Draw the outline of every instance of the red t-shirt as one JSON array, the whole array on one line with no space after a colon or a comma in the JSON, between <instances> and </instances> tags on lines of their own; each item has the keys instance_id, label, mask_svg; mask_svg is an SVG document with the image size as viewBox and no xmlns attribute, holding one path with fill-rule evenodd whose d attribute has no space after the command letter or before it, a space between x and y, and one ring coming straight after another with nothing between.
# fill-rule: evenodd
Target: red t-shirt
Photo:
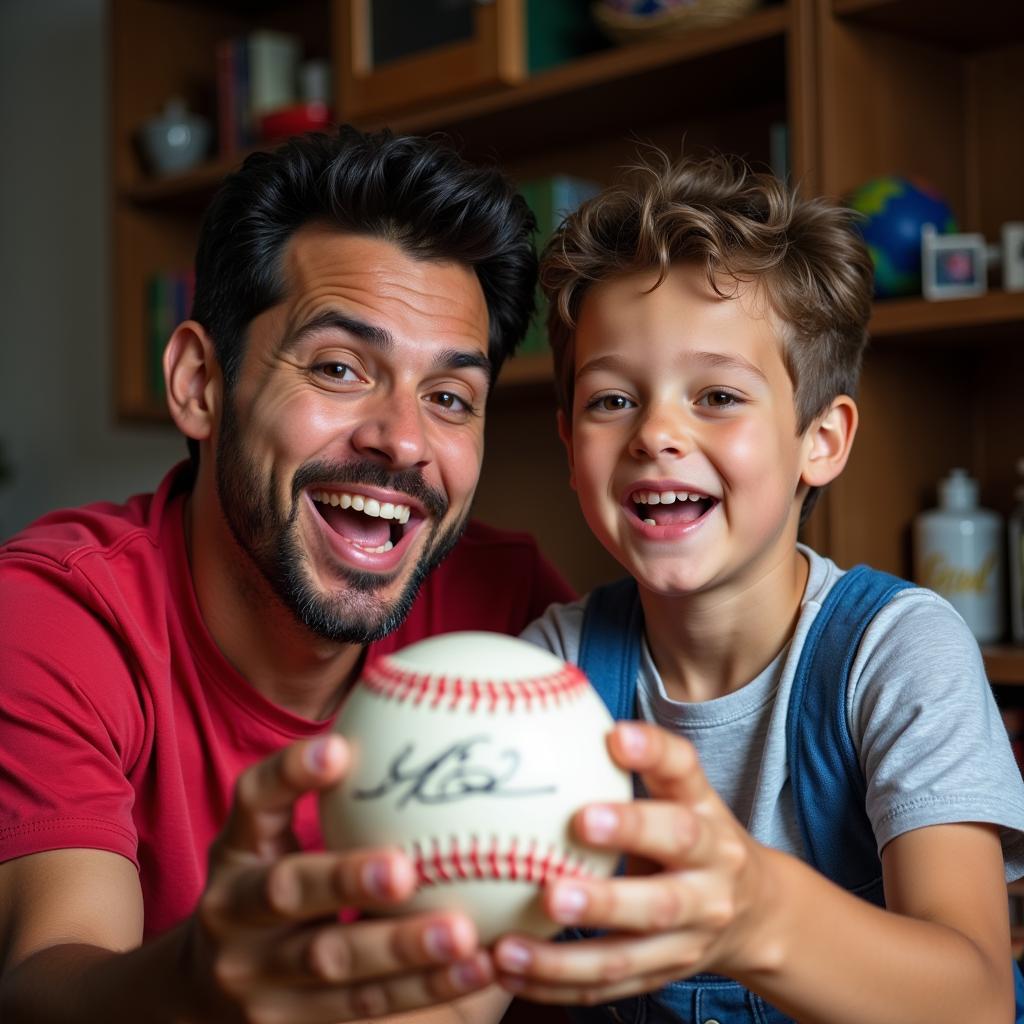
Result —
<instances>
[{"instance_id":1,"label":"red t-shirt","mask_svg":"<svg viewBox=\"0 0 1024 1024\"><path fill-rule=\"evenodd\" d=\"M144 896L146 935L158 934L191 912L205 883L207 850L225 817L236 778L244 768L294 740L321 732L331 723L304 719L263 698L223 657L200 615L187 562L183 529L184 475L179 467L167 476L155 494L133 497L125 505L99 504L49 514L0 547L0 861L55 848L96 848L120 853L138 866ZM405 623L371 652L391 651L433 633L462 629L484 629L516 634L551 602L571 598L571 590L540 554L531 538L473 523L448 559L426 581ZM315 799L309 794L298 805L295 828L304 848L320 846Z\"/></svg>"}]
</instances>

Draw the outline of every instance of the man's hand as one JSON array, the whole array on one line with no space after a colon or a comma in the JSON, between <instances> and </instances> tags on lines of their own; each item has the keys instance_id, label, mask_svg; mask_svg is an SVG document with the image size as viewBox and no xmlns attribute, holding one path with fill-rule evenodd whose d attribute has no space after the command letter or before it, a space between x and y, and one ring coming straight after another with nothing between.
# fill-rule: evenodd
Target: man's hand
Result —
<instances>
[{"instance_id":1,"label":"man's hand","mask_svg":"<svg viewBox=\"0 0 1024 1024\"><path fill-rule=\"evenodd\" d=\"M202 1020L337 1022L409 1010L455 999L492 982L490 959L478 949L474 924L462 914L440 913L342 923L337 916L344 907L372 911L394 906L410 896L416 886L411 862L397 850L364 850L347 853L299 853L291 826L295 801L307 791L325 789L342 777L348 764L348 750L341 737L330 736L294 744L242 774L225 828L211 849L207 887L185 932L184 963L196 980Z\"/></svg>"},{"instance_id":2,"label":"man's hand","mask_svg":"<svg viewBox=\"0 0 1024 1024\"><path fill-rule=\"evenodd\" d=\"M142 943L144 908L137 870L124 856L101 850L69 849L30 855L0 865L0 1017L11 1024L158 1022L304 1022L338 1022L436 1006L427 1019L437 1024L461 1020L462 1007L449 1001L471 992L474 1020L498 1019L508 996L496 988L477 995L494 977L489 957L478 949L474 925L462 914L434 913L342 923L339 910L394 908L415 888L411 862L397 850L364 850L345 853L299 853L292 829L293 805L302 794L330 786L344 774L349 760L346 745L338 736L296 743L246 771L239 779L226 825L210 851L207 886L194 913L179 926Z\"/></svg>"}]
</instances>

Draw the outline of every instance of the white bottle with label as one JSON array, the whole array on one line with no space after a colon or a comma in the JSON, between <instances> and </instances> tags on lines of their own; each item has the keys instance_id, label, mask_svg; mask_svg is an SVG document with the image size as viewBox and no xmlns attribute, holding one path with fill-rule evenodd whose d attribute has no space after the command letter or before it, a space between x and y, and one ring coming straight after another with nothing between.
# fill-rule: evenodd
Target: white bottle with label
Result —
<instances>
[{"instance_id":1,"label":"white bottle with label","mask_svg":"<svg viewBox=\"0 0 1024 1024\"><path fill-rule=\"evenodd\" d=\"M938 486L939 508L924 512L916 518L913 531L915 574L916 581L936 591L949 601L963 617L980 644L1001 640L1004 626L1003 523L998 513L977 506L978 484L964 469L954 469Z\"/></svg>"},{"instance_id":2,"label":"white bottle with label","mask_svg":"<svg viewBox=\"0 0 1024 1024\"><path fill-rule=\"evenodd\" d=\"M1024 645L1024 458L1018 460L1016 468L1020 478L1015 491L1016 504L1008 521L1009 571L1010 583L1009 587L1011 632L1014 643Z\"/></svg>"}]
</instances>

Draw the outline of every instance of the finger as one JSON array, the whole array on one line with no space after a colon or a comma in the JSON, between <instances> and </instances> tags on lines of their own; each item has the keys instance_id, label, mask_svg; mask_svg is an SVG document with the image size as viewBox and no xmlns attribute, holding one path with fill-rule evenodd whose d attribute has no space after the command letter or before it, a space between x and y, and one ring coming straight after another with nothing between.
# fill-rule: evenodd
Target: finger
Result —
<instances>
[{"instance_id":1,"label":"finger","mask_svg":"<svg viewBox=\"0 0 1024 1024\"><path fill-rule=\"evenodd\" d=\"M292 813L297 799L309 790L326 788L341 778L349 764L348 747L340 736L329 735L289 745L268 758L246 769L239 777L225 827L217 843L220 853L235 851L255 854L271 860L290 847Z\"/></svg>"},{"instance_id":2,"label":"finger","mask_svg":"<svg viewBox=\"0 0 1024 1024\"><path fill-rule=\"evenodd\" d=\"M273 986L256 993L249 1000L251 1018L284 1024L300 1020L307 1024L324 1024L377 1017L409 1011L448 1002L494 983L493 970L486 954L478 953L467 959L445 967L356 984L313 989L297 987Z\"/></svg>"},{"instance_id":3,"label":"finger","mask_svg":"<svg viewBox=\"0 0 1024 1024\"><path fill-rule=\"evenodd\" d=\"M268 965L271 974L291 984L339 984L343 982L364 981L453 963L473 956L477 948L477 932L471 921L463 915L442 915L432 914L394 920L372 920L350 925L333 924L296 931L278 944Z\"/></svg>"},{"instance_id":4,"label":"finger","mask_svg":"<svg viewBox=\"0 0 1024 1024\"><path fill-rule=\"evenodd\" d=\"M523 937L504 937L494 948L494 960L499 982L511 991L544 1001L571 1002L578 999L590 1002L593 995L603 1002L630 992L647 991L668 981L687 977L701 969L704 943L698 934L677 933L636 937L611 935L568 943L541 942Z\"/></svg>"},{"instance_id":5,"label":"finger","mask_svg":"<svg viewBox=\"0 0 1024 1024\"><path fill-rule=\"evenodd\" d=\"M641 775L648 793L651 797L695 804L715 795L703 772L695 748L689 741L656 726L637 722L619 722L609 737L609 748L613 757L621 766Z\"/></svg>"},{"instance_id":6,"label":"finger","mask_svg":"<svg viewBox=\"0 0 1024 1024\"><path fill-rule=\"evenodd\" d=\"M415 870L409 858L396 848L345 853L302 853L287 855L270 865L254 864L221 875L209 888L203 899L205 915L234 926L265 926L335 916L344 906L375 910L388 908L412 895L416 885Z\"/></svg>"},{"instance_id":7,"label":"finger","mask_svg":"<svg viewBox=\"0 0 1024 1024\"><path fill-rule=\"evenodd\" d=\"M716 922L720 928L729 921L733 908L727 897L728 888L707 872L665 872L652 876L607 880L565 880L554 883L545 890L543 898L546 912L561 924L618 931L659 932L683 928L705 928Z\"/></svg>"},{"instance_id":8,"label":"finger","mask_svg":"<svg viewBox=\"0 0 1024 1024\"><path fill-rule=\"evenodd\" d=\"M685 804L660 800L641 800L626 804L592 804L575 813L572 820L573 833L583 842L592 846L623 851L645 860L668 866L703 864L713 855L711 836L713 830Z\"/></svg>"}]
</instances>

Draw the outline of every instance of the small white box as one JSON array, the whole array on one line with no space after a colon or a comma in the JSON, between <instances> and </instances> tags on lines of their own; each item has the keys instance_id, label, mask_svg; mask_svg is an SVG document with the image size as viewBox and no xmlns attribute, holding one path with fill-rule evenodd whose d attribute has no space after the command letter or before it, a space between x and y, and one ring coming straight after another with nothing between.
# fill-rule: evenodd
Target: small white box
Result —
<instances>
[{"instance_id":1,"label":"small white box","mask_svg":"<svg viewBox=\"0 0 1024 1024\"><path fill-rule=\"evenodd\" d=\"M924 296L931 300L939 300L983 295L987 290L987 249L984 236L980 234L938 234L933 224L925 224L922 230L921 244L922 258L922 283Z\"/></svg>"}]
</instances>

